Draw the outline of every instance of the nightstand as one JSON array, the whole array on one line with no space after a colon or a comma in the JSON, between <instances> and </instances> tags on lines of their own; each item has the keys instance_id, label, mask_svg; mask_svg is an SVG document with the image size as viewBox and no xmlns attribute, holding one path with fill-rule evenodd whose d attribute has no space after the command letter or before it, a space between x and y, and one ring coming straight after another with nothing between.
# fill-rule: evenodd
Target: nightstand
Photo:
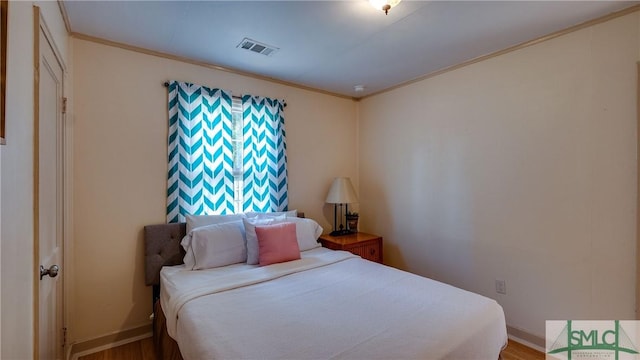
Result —
<instances>
[{"instance_id":1,"label":"nightstand","mask_svg":"<svg viewBox=\"0 0 640 360\"><path fill-rule=\"evenodd\" d=\"M368 234L366 233L358 232L356 233L347 235L339 236L324 235L320 236L319 241L322 245L324 247L335 250L343 250L348 251L365 259L383 264L382 241L382 237L377 235Z\"/></svg>"}]
</instances>

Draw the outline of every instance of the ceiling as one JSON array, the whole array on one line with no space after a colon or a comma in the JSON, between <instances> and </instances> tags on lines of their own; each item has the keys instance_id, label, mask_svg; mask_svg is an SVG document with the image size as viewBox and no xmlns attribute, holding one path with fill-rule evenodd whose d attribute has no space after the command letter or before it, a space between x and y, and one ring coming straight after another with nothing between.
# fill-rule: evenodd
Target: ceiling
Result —
<instances>
[{"instance_id":1,"label":"ceiling","mask_svg":"<svg viewBox=\"0 0 640 360\"><path fill-rule=\"evenodd\" d=\"M418 1L404 0L387 15L371 6L366 0L324 1L82 1L64 0L64 5L72 32L200 61L247 73L255 74L350 97L362 97L463 62L513 46L634 5L639 2L601 1ZM236 47L245 37L280 48L273 55L266 56ZM355 85L363 85L364 91L354 91Z\"/></svg>"}]
</instances>

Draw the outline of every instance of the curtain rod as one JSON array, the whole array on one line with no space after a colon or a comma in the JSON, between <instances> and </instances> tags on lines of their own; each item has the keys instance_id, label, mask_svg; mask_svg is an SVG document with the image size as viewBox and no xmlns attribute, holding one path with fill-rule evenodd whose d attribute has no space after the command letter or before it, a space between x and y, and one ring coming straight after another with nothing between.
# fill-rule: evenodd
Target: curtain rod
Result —
<instances>
[{"instance_id":1,"label":"curtain rod","mask_svg":"<svg viewBox=\"0 0 640 360\"><path fill-rule=\"evenodd\" d=\"M242 97L240 96L232 95L232 98L238 99L242 99ZM165 82L164 81L163 86L168 88L169 86L169 82ZM286 107L287 105L286 101L284 101L283 106Z\"/></svg>"}]
</instances>

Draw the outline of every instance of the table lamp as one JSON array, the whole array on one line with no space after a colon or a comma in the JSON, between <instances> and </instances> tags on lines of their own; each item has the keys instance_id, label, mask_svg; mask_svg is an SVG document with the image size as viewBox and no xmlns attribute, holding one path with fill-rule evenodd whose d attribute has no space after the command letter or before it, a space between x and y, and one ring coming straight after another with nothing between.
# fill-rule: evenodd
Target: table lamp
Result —
<instances>
[{"instance_id":1,"label":"table lamp","mask_svg":"<svg viewBox=\"0 0 640 360\"><path fill-rule=\"evenodd\" d=\"M326 203L334 204L334 231L329 234L332 236L339 236L353 233L353 231L344 228L343 221L346 212L348 212L348 204L357 202L358 200L352 184L348 177L336 177L333 181L326 198ZM340 205L340 216L341 222L338 228L337 223L337 205ZM345 206L345 212L343 212L343 203Z\"/></svg>"}]
</instances>

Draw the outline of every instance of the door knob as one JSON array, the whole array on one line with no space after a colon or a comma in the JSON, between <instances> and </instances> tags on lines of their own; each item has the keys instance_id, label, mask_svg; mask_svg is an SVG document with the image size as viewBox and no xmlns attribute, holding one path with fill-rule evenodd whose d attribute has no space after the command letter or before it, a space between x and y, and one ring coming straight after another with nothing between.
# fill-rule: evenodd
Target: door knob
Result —
<instances>
[{"instance_id":1,"label":"door knob","mask_svg":"<svg viewBox=\"0 0 640 360\"><path fill-rule=\"evenodd\" d=\"M49 269L45 269L41 264L40 266L40 279L41 281L43 277L47 275L53 278L57 276L59 271L59 266L55 265L52 265Z\"/></svg>"}]
</instances>

